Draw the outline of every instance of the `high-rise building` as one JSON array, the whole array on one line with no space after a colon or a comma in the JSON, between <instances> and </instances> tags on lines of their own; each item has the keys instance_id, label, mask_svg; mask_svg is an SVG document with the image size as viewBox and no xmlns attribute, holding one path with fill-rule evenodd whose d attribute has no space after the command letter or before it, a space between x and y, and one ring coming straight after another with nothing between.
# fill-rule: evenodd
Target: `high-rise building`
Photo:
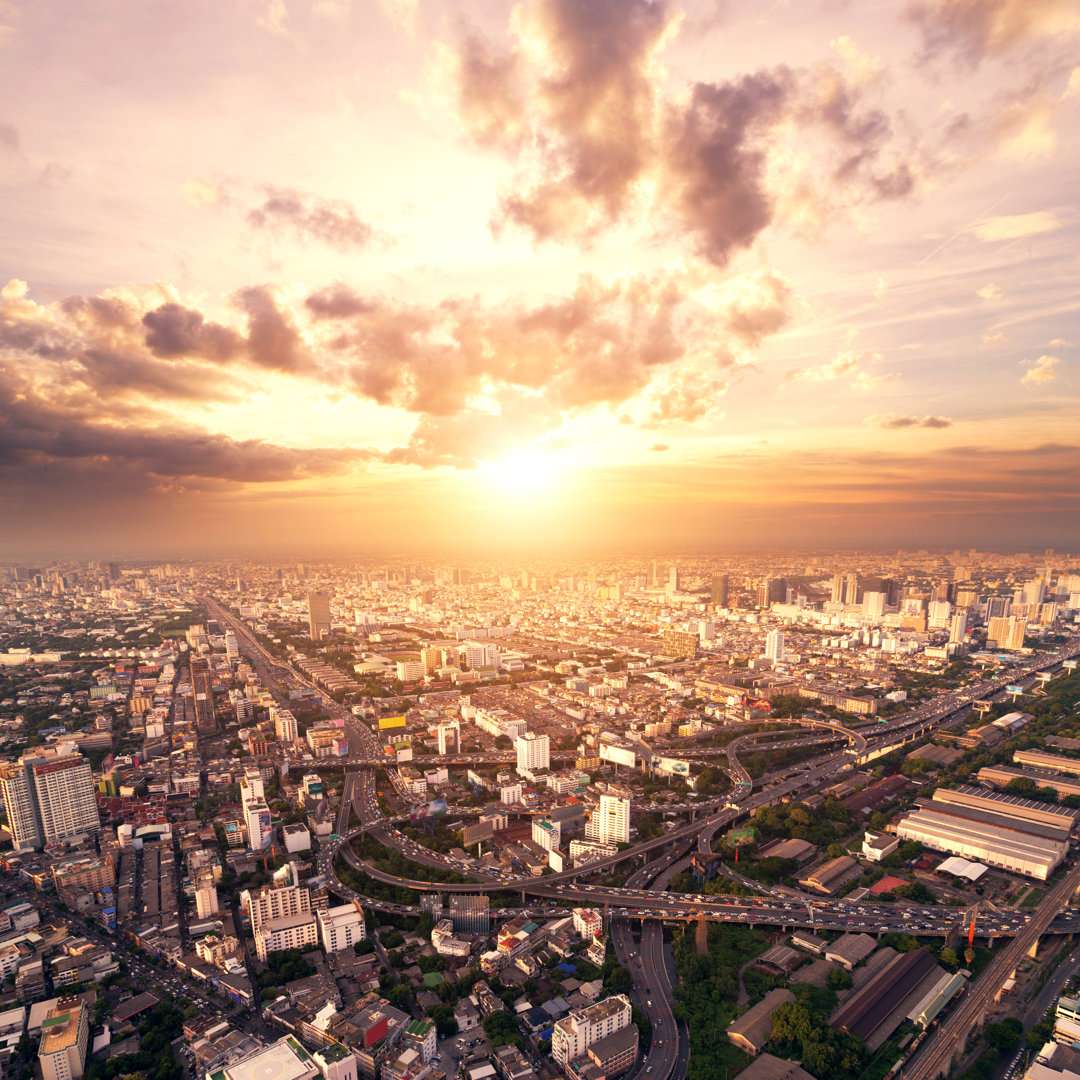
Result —
<instances>
[{"instance_id":1,"label":"high-rise building","mask_svg":"<svg viewBox=\"0 0 1080 1080\"><path fill-rule=\"evenodd\" d=\"M863 594L863 613L869 617L879 619L884 616L884 612L886 600L886 593L882 591L870 591Z\"/></svg>"},{"instance_id":2,"label":"high-rise building","mask_svg":"<svg viewBox=\"0 0 1080 1080\"><path fill-rule=\"evenodd\" d=\"M343 905L331 907L316 913L320 936L326 953L333 953L352 948L356 943L366 939L366 929L362 909L359 902L355 901Z\"/></svg>"},{"instance_id":3,"label":"high-rise building","mask_svg":"<svg viewBox=\"0 0 1080 1080\"><path fill-rule=\"evenodd\" d=\"M42 1022L39 1058L43 1080L76 1080L83 1076L89 1036L88 1008L75 997L57 1000Z\"/></svg>"},{"instance_id":4,"label":"high-rise building","mask_svg":"<svg viewBox=\"0 0 1080 1080\"><path fill-rule=\"evenodd\" d=\"M295 717L289 709L273 705L270 710L270 715L274 722L276 737L281 741L287 743L294 742L298 737L298 725Z\"/></svg>"},{"instance_id":5,"label":"high-rise building","mask_svg":"<svg viewBox=\"0 0 1080 1080\"><path fill-rule=\"evenodd\" d=\"M1006 616L1009 612L1011 601L1009 597L995 596L991 596L986 598L986 619L988 620L998 617Z\"/></svg>"},{"instance_id":6,"label":"high-rise building","mask_svg":"<svg viewBox=\"0 0 1080 1080\"><path fill-rule=\"evenodd\" d=\"M729 579L727 574L722 573L713 575L710 594L710 600L713 605L722 608L727 608L729 600Z\"/></svg>"},{"instance_id":7,"label":"high-rise building","mask_svg":"<svg viewBox=\"0 0 1080 1080\"><path fill-rule=\"evenodd\" d=\"M836 603L843 603L845 592L845 580L842 574L838 573L833 576L831 584L831 602Z\"/></svg>"},{"instance_id":8,"label":"high-rise building","mask_svg":"<svg viewBox=\"0 0 1080 1080\"><path fill-rule=\"evenodd\" d=\"M1006 650L1019 650L1023 648L1027 621L1025 617L1019 616L1003 616L990 619L987 632L987 647L995 647Z\"/></svg>"},{"instance_id":9,"label":"high-rise building","mask_svg":"<svg viewBox=\"0 0 1080 1080\"><path fill-rule=\"evenodd\" d=\"M629 843L631 801L629 792L619 788L601 794L598 807L592 814L586 826L586 838L608 844Z\"/></svg>"},{"instance_id":10,"label":"high-rise building","mask_svg":"<svg viewBox=\"0 0 1080 1080\"><path fill-rule=\"evenodd\" d=\"M784 637L784 631L779 629L775 629L768 632L766 637L765 658L774 662L782 662L785 654Z\"/></svg>"},{"instance_id":11,"label":"high-rise building","mask_svg":"<svg viewBox=\"0 0 1080 1080\"><path fill-rule=\"evenodd\" d=\"M539 735L529 732L520 737L516 740L517 763L518 772L532 774L538 770L550 768L550 740L548 735Z\"/></svg>"},{"instance_id":12,"label":"high-rise building","mask_svg":"<svg viewBox=\"0 0 1080 1080\"><path fill-rule=\"evenodd\" d=\"M240 654L238 640L235 635L231 630L227 630L224 637L227 658L231 661L239 660Z\"/></svg>"},{"instance_id":13,"label":"high-rise building","mask_svg":"<svg viewBox=\"0 0 1080 1080\"><path fill-rule=\"evenodd\" d=\"M208 919L220 911L218 895L212 870L205 868L198 872L195 883L195 895L196 911L198 919Z\"/></svg>"},{"instance_id":14,"label":"high-rise building","mask_svg":"<svg viewBox=\"0 0 1080 1080\"><path fill-rule=\"evenodd\" d=\"M241 801L245 810L250 802L264 800L265 792L264 781L258 768L247 768L240 784Z\"/></svg>"},{"instance_id":15,"label":"high-rise building","mask_svg":"<svg viewBox=\"0 0 1080 1080\"><path fill-rule=\"evenodd\" d=\"M682 630L668 629L663 631L661 648L663 655L676 659L692 659L696 657L699 644L698 634Z\"/></svg>"},{"instance_id":16,"label":"high-rise building","mask_svg":"<svg viewBox=\"0 0 1080 1080\"><path fill-rule=\"evenodd\" d=\"M667 591L670 593L678 593L680 586L680 578L679 571L677 566L673 566L669 568Z\"/></svg>"},{"instance_id":17,"label":"high-rise building","mask_svg":"<svg viewBox=\"0 0 1080 1080\"><path fill-rule=\"evenodd\" d=\"M272 817L268 806L263 799L259 798L245 803L244 815L248 838L248 844L253 852L261 852L271 845L273 837Z\"/></svg>"},{"instance_id":18,"label":"high-rise building","mask_svg":"<svg viewBox=\"0 0 1080 1080\"><path fill-rule=\"evenodd\" d=\"M439 724L437 732L438 744L438 752L441 755L460 753L460 724L456 719Z\"/></svg>"},{"instance_id":19,"label":"high-rise building","mask_svg":"<svg viewBox=\"0 0 1080 1080\"><path fill-rule=\"evenodd\" d=\"M591 1046L631 1025L631 1005L628 996L621 994L608 997L589 1006L575 1010L555 1024L552 1034L551 1056L568 1074L572 1072L571 1063L583 1057ZM633 1057L627 1063L632 1064ZM636 1044L633 1048L636 1055Z\"/></svg>"},{"instance_id":20,"label":"high-rise building","mask_svg":"<svg viewBox=\"0 0 1080 1080\"><path fill-rule=\"evenodd\" d=\"M90 763L72 751L67 747L25 751L18 762L0 767L0 787L15 850L38 848L69 837L99 833L101 829Z\"/></svg>"},{"instance_id":21,"label":"high-rise building","mask_svg":"<svg viewBox=\"0 0 1080 1080\"><path fill-rule=\"evenodd\" d=\"M330 598L326 593L308 593L309 623L309 635L311 640L318 641L330 637L332 626L330 608Z\"/></svg>"},{"instance_id":22,"label":"high-rise building","mask_svg":"<svg viewBox=\"0 0 1080 1080\"><path fill-rule=\"evenodd\" d=\"M961 611L951 617L950 626L949 644L962 642L967 628L967 615L966 611Z\"/></svg>"},{"instance_id":23,"label":"high-rise building","mask_svg":"<svg viewBox=\"0 0 1080 1080\"><path fill-rule=\"evenodd\" d=\"M283 948L294 947L291 942L316 943L318 927L311 909L311 895L309 890L303 886L278 884L261 888L250 896L250 913L257 954L264 961L268 952Z\"/></svg>"},{"instance_id":24,"label":"high-rise building","mask_svg":"<svg viewBox=\"0 0 1080 1080\"><path fill-rule=\"evenodd\" d=\"M195 708L197 732L205 734L213 734L218 730L215 712L212 679L209 661L201 658L192 658L190 665Z\"/></svg>"},{"instance_id":25,"label":"high-rise building","mask_svg":"<svg viewBox=\"0 0 1080 1080\"><path fill-rule=\"evenodd\" d=\"M490 899L487 895L465 894L454 893L449 895L449 915L455 933L487 933L490 928Z\"/></svg>"},{"instance_id":26,"label":"high-rise building","mask_svg":"<svg viewBox=\"0 0 1080 1080\"><path fill-rule=\"evenodd\" d=\"M855 605L860 601L860 588L859 577L857 573L849 573L845 575L844 584L844 604Z\"/></svg>"}]
</instances>

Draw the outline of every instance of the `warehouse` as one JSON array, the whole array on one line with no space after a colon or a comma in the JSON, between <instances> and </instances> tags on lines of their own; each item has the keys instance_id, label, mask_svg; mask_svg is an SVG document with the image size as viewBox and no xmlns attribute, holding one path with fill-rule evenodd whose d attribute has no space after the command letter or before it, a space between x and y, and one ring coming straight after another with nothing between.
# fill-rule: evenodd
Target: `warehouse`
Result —
<instances>
[{"instance_id":1,"label":"warehouse","mask_svg":"<svg viewBox=\"0 0 1080 1080\"><path fill-rule=\"evenodd\" d=\"M1014 751L1013 762L1018 765L1076 775L1080 775L1080 759L1052 754L1042 750L1032 749Z\"/></svg>"},{"instance_id":2,"label":"warehouse","mask_svg":"<svg viewBox=\"0 0 1080 1080\"><path fill-rule=\"evenodd\" d=\"M1013 780L1021 778L1031 779L1038 787L1047 787L1053 789L1060 799L1072 795L1080 795L1080 780L1075 780L1057 773L1041 772L1037 770L1022 770L1006 766L990 766L979 769L978 778L980 783L1004 787Z\"/></svg>"},{"instance_id":3,"label":"warehouse","mask_svg":"<svg viewBox=\"0 0 1080 1080\"><path fill-rule=\"evenodd\" d=\"M936 804L929 804L905 816L897 825L897 836L902 840L913 840L931 849L957 855L1045 882L1065 858L1068 844L1063 840L1038 835L1031 830L1042 827L1030 826L1026 829L1006 827L944 811L962 809L958 807L946 806L938 809Z\"/></svg>"},{"instance_id":4,"label":"warehouse","mask_svg":"<svg viewBox=\"0 0 1080 1080\"><path fill-rule=\"evenodd\" d=\"M848 882L861 875L862 867L851 856L839 856L819 865L808 872L804 878L798 879L798 883L802 886L829 895L834 894Z\"/></svg>"},{"instance_id":5,"label":"warehouse","mask_svg":"<svg viewBox=\"0 0 1080 1080\"><path fill-rule=\"evenodd\" d=\"M999 811L985 809L981 807L939 799L936 792L933 800L917 799L914 807L921 808L979 825L1014 831L1022 837L1035 837L1053 841L1067 843L1070 831L1059 824L1046 824L1036 821L1022 819L1019 814L1003 815Z\"/></svg>"},{"instance_id":6,"label":"warehouse","mask_svg":"<svg viewBox=\"0 0 1080 1080\"><path fill-rule=\"evenodd\" d=\"M968 806L1007 818L1054 827L1066 837L1075 829L1080 810L1035 801L1004 793L969 787L961 787L956 789L938 789L934 795L934 802L941 802L964 806Z\"/></svg>"},{"instance_id":7,"label":"warehouse","mask_svg":"<svg viewBox=\"0 0 1080 1080\"><path fill-rule=\"evenodd\" d=\"M786 989L778 988L769 991L764 998L731 1023L726 1030L730 1042L754 1056L763 1049L772 1034L772 1013L782 1004L795 1001L794 993Z\"/></svg>"},{"instance_id":8,"label":"warehouse","mask_svg":"<svg viewBox=\"0 0 1080 1080\"><path fill-rule=\"evenodd\" d=\"M906 1016L909 1000L914 999L910 1004L920 1001L937 982L941 972L932 955L925 949L920 948L899 954L877 975L836 1011L830 1021L831 1026L866 1042L869 1049L875 1050Z\"/></svg>"}]
</instances>

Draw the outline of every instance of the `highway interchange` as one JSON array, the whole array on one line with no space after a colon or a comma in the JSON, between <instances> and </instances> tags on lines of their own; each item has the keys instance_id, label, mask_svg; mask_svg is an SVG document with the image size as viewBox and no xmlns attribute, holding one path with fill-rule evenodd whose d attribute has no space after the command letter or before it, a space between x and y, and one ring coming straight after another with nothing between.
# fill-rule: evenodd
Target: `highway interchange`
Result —
<instances>
[{"instance_id":1,"label":"highway interchange","mask_svg":"<svg viewBox=\"0 0 1080 1080\"><path fill-rule=\"evenodd\" d=\"M317 866L332 890L375 910L415 914L419 907L359 895L340 881L336 868L338 856L371 879L418 892L520 893L521 904L502 913L526 911L537 917L561 911L543 906L543 901L577 901L604 908L610 918L613 941L621 962L629 966L637 986L635 1001L644 1006L653 1026L653 1043L635 1068L636 1080L683 1080L690 1049L675 1024L670 985L663 954L661 919L705 920L876 933L898 930L925 936L946 936L957 928L962 912L920 906L849 904L841 900L805 898L788 890L770 890L771 895L749 898L664 893L671 875L686 864L685 853L691 843L708 852L716 834L752 815L760 807L827 785L855 766L929 733L977 702L1080 654L1080 640L1074 639L1055 654L1032 658L1003 677L947 693L883 725L870 736L839 725L793 720L787 724L832 728L825 738L845 737L850 745L842 751L831 750L782 773L766 775L758 792L738 761L738 750L752 742L743 735L723 749L735 787L722 809L696 805L700 818L604 860L539 878L487 871L425 850L385 821L378 805L373 765L388 766L370 729L316 687L327 712L344 722L351 749L346 763L359 767L346 775L336 838L321 846ZM1020 955L1043 933L1080 932L1080 912L1065 907L1080 881L1079 865L1062 877L1034 912L979 911L976 933L988 939L1014 937L980 979L977 987L924 1044L905 1074L914 1080L931 1080L947 1070L956 1042L984 1012L986 1000L1008 976L1014 954ZM419 863L457 870L474 878L469 882L440 884L388 874L359 859L349 841L367 832ZM641 857L655 855L621 887L600 886L576 880ZM217 615L231 625L249 651L254 649L267 665L282 667L232 615L208 600ZM513 759L504 753L439 756L432 761L451 766L499 763ZM631 922L641 923L641 945L634 950ZM345 832L353 807L361 824ZM289 667L290 678L314 685ZM940 1036L952 1030L951 1044Z\"/></svg>"}]
</instances>

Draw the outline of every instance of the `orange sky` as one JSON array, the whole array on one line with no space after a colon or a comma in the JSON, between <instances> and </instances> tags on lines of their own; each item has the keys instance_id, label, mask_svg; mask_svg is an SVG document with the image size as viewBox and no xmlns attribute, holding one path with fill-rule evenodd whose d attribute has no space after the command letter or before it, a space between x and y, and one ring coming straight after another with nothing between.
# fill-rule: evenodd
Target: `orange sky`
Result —
<instances>
[{"instance_id":1,"label":"orange sky","mask_svg":"<svg viewBox=\"0 0 1080 1080\"><path fill-rule=\"evenodd\" d=\"M0 555L449 549L942 544L1070 548L1079 523L1077 373L1078 5L1064 0L903 0L890 4L539 0L450 4L409 0L224 0L97 6L62 2L0 5L0 261Z\"/></svg>"}]
</instances>

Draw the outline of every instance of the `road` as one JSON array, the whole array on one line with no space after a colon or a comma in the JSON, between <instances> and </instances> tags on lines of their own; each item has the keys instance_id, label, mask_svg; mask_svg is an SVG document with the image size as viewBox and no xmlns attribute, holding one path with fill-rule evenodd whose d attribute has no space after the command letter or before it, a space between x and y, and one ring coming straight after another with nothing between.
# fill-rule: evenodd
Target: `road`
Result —
<instances>
[{"instance_id":1,"label":"road","mask_svg":"<svg viewBox=\"0 0 1080 1080\"><path fill-rule=\"evenodd\" d=\"M970 1031L984 1015L989 1002L1020 963L1024 956L1080 887L1080 864L1069 870L1063 877L1044 897L1023 928L1004 949L1000 950L989 966L968 990L966 997L955 1007L944 1022L923 1043L913 1060L904 1070L905 1080L932 1080L941 1075L947 1075L953 1055L962 1048Z\"/></svg>"}]
</instances>

